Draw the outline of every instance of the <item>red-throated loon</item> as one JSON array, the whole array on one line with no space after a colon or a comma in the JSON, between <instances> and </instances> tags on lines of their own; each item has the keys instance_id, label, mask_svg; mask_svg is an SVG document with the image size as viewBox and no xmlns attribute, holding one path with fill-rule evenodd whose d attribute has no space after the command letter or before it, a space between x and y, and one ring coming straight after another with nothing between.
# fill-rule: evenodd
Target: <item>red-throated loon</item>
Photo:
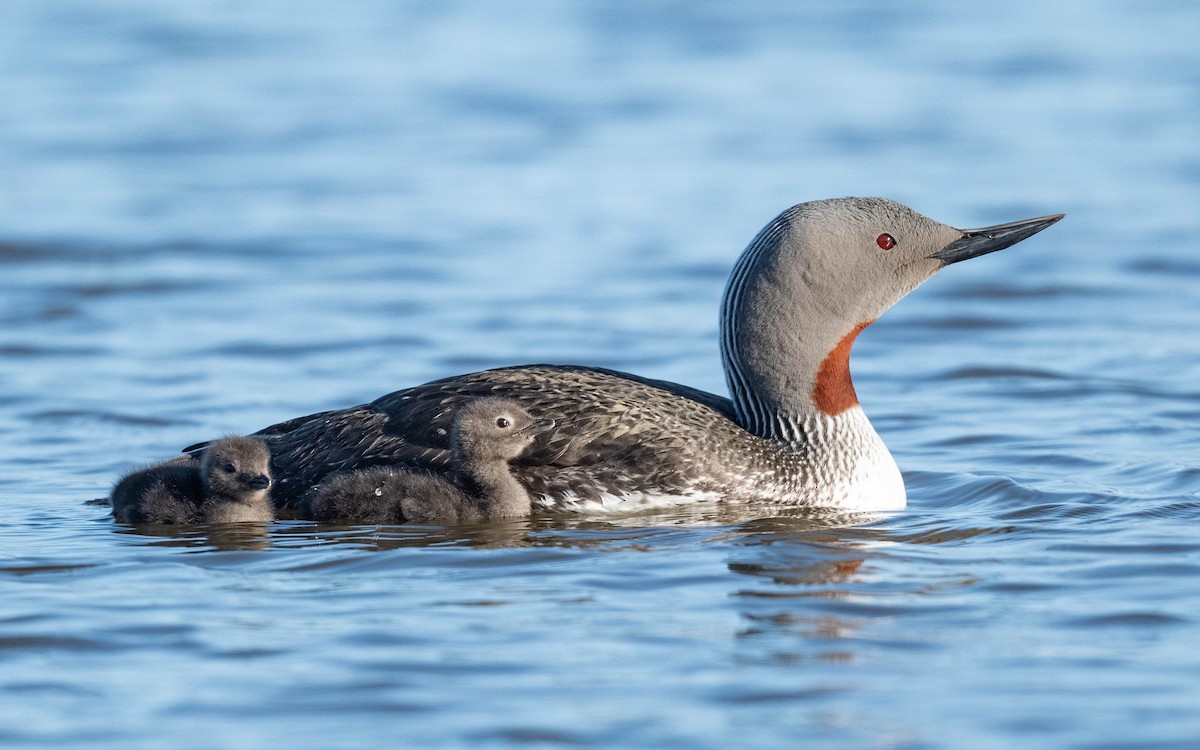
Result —
<instances>
[{"instance_id":1,"label":"red-throated loon","mask_svg":"<svg viewBox=\"0 0 1200 750\"><path fill-rule=\"evenodd\" d=\"M256 433L270 445L275 483L271 496L278 507L294 507L302 495L330 474L381 465L449 472L453 463L451 436L454 416L463 403L486 395L516 400L534 419L555 421L557 428L541 435L510 465L514 478L529 491L536 509L635 508L642 502L687 502L696 498L866 510L899 509L907 504L904 485L897 465L858 404L849 371L850 349L857 334L896 302L947 265L1009 247L1059 221L1059 214L964 231L929 219L894 201L878 198L845 198L801 203L783 212L762 229L734 265L720 311L720 344L731 400L677 384L597 368L551 365L518 366L446 378L391 393L367 404L295 418Z\"/></svg>"}]
</instances>

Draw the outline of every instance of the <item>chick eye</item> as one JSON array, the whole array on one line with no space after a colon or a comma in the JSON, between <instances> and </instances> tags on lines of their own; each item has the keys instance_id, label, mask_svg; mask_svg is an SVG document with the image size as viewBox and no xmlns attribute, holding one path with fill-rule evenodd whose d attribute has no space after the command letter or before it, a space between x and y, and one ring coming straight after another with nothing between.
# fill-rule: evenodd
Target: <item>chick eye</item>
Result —
<instances>
[{"instance_id":1,"label":"chick eye","mask_svg":"<svg viewBox=\"0 0 1200 750\"><path fill-rule=\"evenodd\" d=\"M496 421L496 427L503 429L507 429L511 424L510 420L504 417L499 417Z\"/></svg>"},{"instance_id":2,"label":"chick eye","mask_svg":"<svg viewBox=\"0 0 1200 750\"><path fill-rule=\"evenodd\" d=\"M236 472L236 468L233 463L228 463L223 467L224 471L228 473L232 473Z\"/></svg>"},{"instance_id":3,"label":"chick eye","mask_svg":"<svg viewBox=\"0 0 1200 750\"><path fill-rule=\"evenodd\" d=\"M876 239L876 243L879 248L885 251L889 251L896 245L896 241L894 237L888 233L881 233Z\"/></svg>"}]
</instances>

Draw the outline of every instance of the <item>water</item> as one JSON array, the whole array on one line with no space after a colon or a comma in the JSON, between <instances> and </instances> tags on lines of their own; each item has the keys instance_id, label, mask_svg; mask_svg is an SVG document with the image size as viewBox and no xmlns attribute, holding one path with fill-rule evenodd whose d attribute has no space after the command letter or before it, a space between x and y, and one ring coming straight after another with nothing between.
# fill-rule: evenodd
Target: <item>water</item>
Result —
<instances>
[{"instance_id":1,"label":"water","mask_svg":"<svg viewBox=\"0 0 1200 750\"><path fill-rule=\"evenodd\" d=\"M927 1L884 10L875 3L284 3L10 2L0 7L0 495L0 744L5 747L196 748L420 746L539 747L1192 748L1200 745L1200 441L1200 274L1193 239L1200 235L1200 12L1187 2L1015 3L989 7ZM714 323L727 268L763 222L799 199L879 193L961 227L1065 211L1069 218L1019 247L947 270L862 335L853 358L859 397L907 475L910 510L881 518L773 517L700 506L633 518L543 517L469 529L333 528L279 521L266 537L192 529L160 537L116 525L86 499L102 495L120 471L220 433L245 431L460 371L539 360L603 365L723 392Z\"/></svg>"}]
</instances>

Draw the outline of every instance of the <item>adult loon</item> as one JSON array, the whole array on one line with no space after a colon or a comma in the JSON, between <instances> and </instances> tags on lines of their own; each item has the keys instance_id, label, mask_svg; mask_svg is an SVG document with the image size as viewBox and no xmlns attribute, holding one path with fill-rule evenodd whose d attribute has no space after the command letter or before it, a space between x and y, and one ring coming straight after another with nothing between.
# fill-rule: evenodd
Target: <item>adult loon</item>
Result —
<instances>
[{"instance_id":1,"label":"adult loon","mask_svg":"<svg viewBox=\"0 0 1200 750\"><path fill-rule=\"evenodd\" d=\"M701 499L874 510L903 509L907 499L899 468L859 405L850 376L849 355L856 336L887 309L943 267L1008 247L1060 221L1061 213L966 231L941 224L889 199L843 198L795 204L765 226L736 261L724 294L720 316L720 347L731 400L681 385L598 368L551 365L518 366L449 377L388 394L368 404L295 418L256 433L270 445L275 482L271 497L278 508L295 507L300 497L330 474L381 465L449 472L452 465L451 433L454 416L464 402L484 396L502 396L516 401L536 420L553 420L559 427L541 435L511 464L513 475L531 493L534 509L635 508L641 503ZM184 450L202 453L204 443Z\"/></svg>"}]
</instances>

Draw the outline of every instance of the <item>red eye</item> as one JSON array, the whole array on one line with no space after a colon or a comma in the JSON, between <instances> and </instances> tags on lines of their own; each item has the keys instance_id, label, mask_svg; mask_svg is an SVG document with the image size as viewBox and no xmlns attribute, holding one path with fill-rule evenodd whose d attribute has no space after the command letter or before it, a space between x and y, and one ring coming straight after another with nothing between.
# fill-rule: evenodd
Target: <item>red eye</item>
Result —
<instances>
[{"instance_id":1,"label":"red eye","mask_svg":"<svg viewBox=\"0 0 1200 750\"><path fill-rule=\"evenodd\" d=\"M883 233L876 238L876 243L882 250L887 251L895 247L896 241L893 236L887 233Z\"/></svg>"}]
</instances>

